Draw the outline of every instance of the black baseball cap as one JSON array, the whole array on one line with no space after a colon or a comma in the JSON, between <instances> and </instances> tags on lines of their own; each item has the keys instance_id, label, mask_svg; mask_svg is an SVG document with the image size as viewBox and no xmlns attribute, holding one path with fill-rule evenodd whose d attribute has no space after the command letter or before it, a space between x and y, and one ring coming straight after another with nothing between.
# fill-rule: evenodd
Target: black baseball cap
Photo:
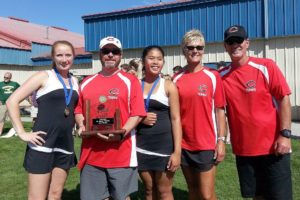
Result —
<instances>
[{"instance_id":1,"label":"black baseball cap","mask_svg":"<svg viewBox=\"0 0 300 200\"><path fill-rule=\"evenodd\" d=\"M244 27L239 25L235 25L231 26L225 30L224 35L224 41L225 41L232 37L237 37L245 39L249 38L248 37L248 35Z\"/></svg>"}]
</instances>

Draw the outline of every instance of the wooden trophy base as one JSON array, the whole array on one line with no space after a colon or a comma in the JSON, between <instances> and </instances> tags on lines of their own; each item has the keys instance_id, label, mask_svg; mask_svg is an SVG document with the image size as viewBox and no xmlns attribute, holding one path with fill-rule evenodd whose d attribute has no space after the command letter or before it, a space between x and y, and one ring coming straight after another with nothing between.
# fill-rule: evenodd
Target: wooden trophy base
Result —
<instances>
[{"instance_id":1,"label":"wooden trophy base","mask_svg":"<svg viewBox=\"0 0 300 200\"><path fill-rule=\"evenodd\" d=\"M96 136L98 132L99 133L104 135L113 134L125 134L126 130L125 129L122 129L118 130L97 130L87 131L83 131L81 134L81 136Z\"/></svg>"}]
</instances>

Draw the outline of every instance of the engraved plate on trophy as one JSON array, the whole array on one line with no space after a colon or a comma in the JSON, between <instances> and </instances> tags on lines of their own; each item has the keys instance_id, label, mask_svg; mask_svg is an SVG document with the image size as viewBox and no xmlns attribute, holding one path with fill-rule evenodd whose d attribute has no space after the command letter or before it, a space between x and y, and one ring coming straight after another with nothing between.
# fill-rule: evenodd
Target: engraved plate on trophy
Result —
<instances>
[{"instance_id":1,"label":"engraved plate on trophy","mask_svg":"<svg viewBox=\"0 0 300 200\"><path fill-rule=\"evenodd\" d=\"M89 100L85 100L85 106L86 110L85 115L86 126L85 124L86 129L81 135L85 136L92 135L96 135L97 133L106 134L124 134L125 130L121 128L121 124L120 109L117 103L117 100L113 98L109 98L105 96L100 96L99 98L99 102L97 106L91 106ZM91 117L91 109L94 109L92 113L96 113L93 117L92 119Z\"/></svg>"}]
</instances>

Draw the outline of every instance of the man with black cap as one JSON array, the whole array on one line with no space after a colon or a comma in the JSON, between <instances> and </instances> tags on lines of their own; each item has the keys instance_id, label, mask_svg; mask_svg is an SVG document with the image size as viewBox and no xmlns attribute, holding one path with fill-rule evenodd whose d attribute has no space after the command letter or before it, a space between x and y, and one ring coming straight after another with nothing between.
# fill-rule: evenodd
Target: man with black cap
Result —
<instances>
[{"instance_id":1,"label":"man with black cap","mask_svg":"<svg viewBox=\"0 0 300 200\"><path fill-rule=\"evenodd\" d=\"M223 81L227 103L227 111L233 152L236 156L236 161L239 177L241 191L243 198L288 200L292 200L292 188L290 163L291 141L291 108L289 96L291 91L284 77L275 62L271 59L251 57L246 54L250 44L247 33L243 26L237 25L229 27L224 33L224 46L232 61L231 64L220 71Z\"/></svg>"},{"instance_id":2,"label":"man with black cap","mask_svg":"<svg viewBox=\"0 0 300 200\"><path fill-rule=\"evenodd\" d=\"M135 131L134 129L141 119L146 115L140 83L136 77L123 71L118 68L122 57L122 46L120 41L114 37L110 36L102 39L99 46L100 50L99 55L102 66L102 70L97 74L87 77L81 84L79 94L79 101L75 110L77 127L78 125L80 134L87 129L87 124L93 130L99 130L95 137L83 137L80 160L78 166L81 170L80 181L80 195L82 200L92 200L105 199L110 197L116 200L123 200L131 193L137 191L138 187L137 172L137 162L135 136ZM125 133L124 135L120 134L101 134L103 126L100 122L108 121L106 122L118 123L115 117L116 112L119 112L120 124ZM86 103L88 99L90 103L89 116L84 116L88 107ZM89 124L83 122L89 118Z\"/></svg>"}]
</instances>

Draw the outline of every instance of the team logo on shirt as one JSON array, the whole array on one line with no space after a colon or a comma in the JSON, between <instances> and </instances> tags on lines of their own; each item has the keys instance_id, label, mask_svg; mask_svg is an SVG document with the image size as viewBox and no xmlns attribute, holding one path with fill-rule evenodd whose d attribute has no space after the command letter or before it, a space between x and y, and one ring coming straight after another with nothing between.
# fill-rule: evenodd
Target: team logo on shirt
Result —
<instances>
[{"instance_id":1,"label":"team logo on shirt","mask_svg":"<svg viewBox=\"0 0 300 200\"><path fill-rule=\"evenodd\" d=\"M246 91L249 92L255 92L256 90L256 82L253 80L248 81L245 85L246 87Z\"/></svg>"},{"instance_id":2,"label":"team logo on shirt","mask_svg":"<svg viewBox=\"0 0 300 200\"><path fill-rule=\"evenodd\" d=\"M117 88L113 88L109 90L109 94L108 98L111 99L118 99L119 91L119 89Z\"/></svg>"},{"instance_id":3,"label":"team logo on shirt","mask_svg":"<svg viewBox=\"0 0 300 200\"><path fill-rule=\"evenodd\" d=\"M198 95L201 96L207 96L207 92L208 86L204 84L203 84L199 86L198 89Z\"/></svg>"},{"instance_id":4,"label":"team logo on shirt","mask_svg":"<svg viewBox=\"0 0 300 200\"><path fill-rule=\"evenodd\" d=\"M13 92L14 86L13 86L8 85L1 88L5 91L2 93L7 94L12 94Z\"/></svg>"}]
</instances>

